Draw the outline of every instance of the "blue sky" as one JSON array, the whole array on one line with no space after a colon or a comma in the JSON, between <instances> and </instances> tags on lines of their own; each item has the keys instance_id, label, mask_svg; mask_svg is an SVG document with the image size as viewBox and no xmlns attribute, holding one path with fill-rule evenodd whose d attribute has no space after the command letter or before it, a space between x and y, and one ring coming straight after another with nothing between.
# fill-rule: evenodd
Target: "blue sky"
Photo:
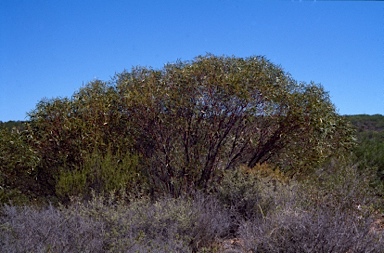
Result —
<instances>
[{"instance_id":1,"label":"blue sky","mask_svg":"<svg viewBox=\"0 0 384 253\"><path fill-rule=\"evenodd\" d=\"M69 97L84 84L95 79L109 81L114 74L138 65L159 68L170 62L191 60L198 55L212 54L243 57L263 55L274 63L280 65L298 81L321 83L326 91L330 92L331 99L340 114L384 114L384 1L284 1L228 0L151 0L103 0L0 0L0 121L28 119L26 114L34 109L37 103L44 98Z\"/></svg>"}]
</instances>

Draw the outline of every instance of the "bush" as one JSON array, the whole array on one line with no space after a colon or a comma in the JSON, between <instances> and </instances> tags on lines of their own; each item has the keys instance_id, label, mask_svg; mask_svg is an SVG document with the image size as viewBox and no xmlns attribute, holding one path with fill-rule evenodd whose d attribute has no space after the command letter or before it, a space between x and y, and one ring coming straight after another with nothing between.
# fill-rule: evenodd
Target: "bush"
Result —
<instances>
[{"instance_id":1,"label":"bush","mask_svg":"<svg viewBox=\"0 0 384 253\"><path fill-rule=\"evenodd\" d=\"M141 247L150 247L152 242L157 242L170 243L173 245L181 245L195 250L199 247L208 246L228 230L229 224L229 216L214 199L197 194L194 199L186 198L163 198L153 203L147 200L140 200L130 203L129 206L119 205L115 205L113 209L108 205L102 204L101 200L96 199L86 206L82 205L73 206L75 212L88 213L97 220L103 221L106 226L107 231L111 232L105 239L113 253L127 246L141 245Z\"/></svg>"},{"instance_id":2,"label":"bush","mask_svg":"<svg viewBox=\"0 0 384 253\"><path fill-rule=\"evenodd\" d=\"M364 171L369 170L376 176L371 179L372 186L377 189L380 195L384 196L384 115L353 115L345 117L355 126L357 133L357 138L358 144L353 151L354 155L355 155L354 160L359 166L360 170Z\"/></svg>"},{"instance_id":3,"label":"bush","mask_svg":"<svg viewBox=\"0 0 384 253\"><path fill-rule=\"evenodd\" d=\"M0 188L0 203L2 204L6 204L21 205L30 204L30 196L28 196L22 193L20 190L16 189L10 189Z\"/></svg>"},{"instance_id":4,"label":"bush","mask_svg":"<svg viewBox=\"0 0 384 253\"><path fill-rule=\"evenodd\" d=\"M79 182L81 186L75 186L75 190L81 188L82 181L76 171L73 176L68 171L80 170L89 165L89 160L93 152L97 152L101 156L105 156L109 152L116 156L116 160L121 159L118 155L132 154L131 134L128 130L127 118L130 116L123 110L116 89L104 82L96 80L83 87L70 98L44 99L38 103L35 110L30 113L30 119L27 124L28 144L35 149L40 159L37 169L36 179L40 184L44 195L66 194L67 188L63 182L56 188L57 181L60 176L67 179L73 183Z\"/></svg>"},{"instance_id":5,"label":"bush","mask_svg":"<svg viewBox=\"0 0 384 253\"><path fill-rule=\"evenodd\" d=\"M248 248L254 252L338 252L342 253L349 252L381 252L384 247L384 232L372 233L372 225L381 202L370 189L368 176L360 173L356 166L348 166L341 162L331 161L328 165L319 170L306 181L300 183L296 189L295 195L286 195L277 207L265 217L252 219L244 222L239 229L239 235L245 242Z\"/></svg>"},{"instance_id":6,"label":"bush","mask_svg":"<svg viewBox=\"0 0 384 253\"><path fill-rule=\"evenodd\" d=\"M109 149L106 154L102 154L100 151L96 150L84 158L84 163L72 170L69 168L62 168L57 180L56 187L56 192L59 197L64 200L71 196L80 196L86 199L90 199L93 191L93 193L104 195L114 191L122 192L126 191L133 194L138 194L145 191L147 184L145 176L141 174L138 168L138 157L130 154L112 154L111 150Z\"/></svg>"},{"instance_id":7,"label":"bush","mask_svg":"<svg viewBox=\"0 0 384 253\"><path fill-rule=\"evenodd\" d=\"M273 169L267 164L259 164L252 168L249 168L245 166L241 166L235 170L229 170L224 173L222 179L216 184L215 189L218 198L226 207L235 211L237 219L248 219L261 218L267 215L271 211L281 204L281 202L286 200L288 195L292 195L294 191L294 187L295 183L293 181L289 184L288 179L282 172L277 169Z\"/></svg>"},{"instance_id":8,"label":"bush","mask_svg":"<svg viewBox=\"0 0 384 253\"><path fill-rule=\"evenodd\" d=\"M306 199L303 202L310 206L324 205L340 209L341 208L345 211L354 210L358 206L364 207L368 211L373 212L376 210L384 210L384 200L378 195L377 189L371 188L371 181L375 178L375 174L370 169L363 171L356 165L351 165L348 161L344 162L339 160L331 160L328 164L318 169L315 174L310 175L306 179L302 181L302 192L305 192Z\"/></svg>"},{"instance_id":9,"label":"bush","mask_svg":"<svg viewBox=\"0 0 384 253\"><path fill-rule=\"evenodd\" d=\"M357 217L347 213L340 209L336 210L323 206L321 209L315 208L306 211L298 209L285 208L263 220L251 221L244 223L239 230L240 237L244 239L247 248L253 252L285 252L289 253L306 252L335 252L339 253L352 252L382 252L384 245L383 235L372 233L370 231L370 225L372 220L368 218L357 219Z\"/></svg>"},{"instance_id":10,"label":"bush","mask_svg":"<svg viewBox=\"0 0 384 253\"><path fill-rule=\"evenodd\" d=\"M39 162L39 158L35 151L28 145L26 131L20 131L15 128L11 129L12 130L0 128L0 203L26 203L38 194L38 185L35 179L36 173L36 168Z\"/></svg>"},{"instance_id":11,"label":"bush","mask_svg":"<svg viewBox=\"0 0 384 253\"><path fill-rule=\"evenodd\" d=\"M69 215L52 206L38 210L31 207L26 207L4 206L1 211L0 224L0 246L2 252L91 252L103 252L103 233L104 227L102 223L95 221L88 217L81 216L80 214L73 213Z\"/></svg>"},{"instance_id":12,"label":"bush","mask_svg":"<svg viewBox=\"0 0 384 253\"><path fill-rule=\"evenodd\" d=\"M36 209L29 207L19 207L5 206L2 210L2 214L0 218L0 245L3 252L155 252L195 252L204 249L212 253L214 242L227 232L230 223L228 214L215 199L195 193L194 198L162 198L155 202L144 199L134 201L128 204L112 198L95 197L88 203L74 201L67 208L63 207L56 208L52 206L46 208Z\"/></svg>"}]
</instances>

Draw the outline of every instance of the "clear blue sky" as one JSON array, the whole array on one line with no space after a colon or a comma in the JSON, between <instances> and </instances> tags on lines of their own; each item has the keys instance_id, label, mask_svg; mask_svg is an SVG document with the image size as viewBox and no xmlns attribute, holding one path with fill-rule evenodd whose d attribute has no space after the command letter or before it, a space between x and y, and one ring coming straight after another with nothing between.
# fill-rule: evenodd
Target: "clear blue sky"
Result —
<instances>
[{"instance_id":1,"label":"clear blue sky","mask_svg":"<svg viewBox=\"0 0 384 253\"><path fill-rule=\"evenodd\" d=\"M329 93L340 114L384 114L384 2L354 1L291 1L221 0L134 0L0 0L0 121L25 120L27 113L34 109L37 102L44 98L69 97L84 84L96 78L107 81L115 74L136 65L160 68L166 63L182 60L190 60L199 55L212 54L245 57L255 55L264 55L274 63L280 65L298 81L321 83Z\"/></svg>"}]
</instances>

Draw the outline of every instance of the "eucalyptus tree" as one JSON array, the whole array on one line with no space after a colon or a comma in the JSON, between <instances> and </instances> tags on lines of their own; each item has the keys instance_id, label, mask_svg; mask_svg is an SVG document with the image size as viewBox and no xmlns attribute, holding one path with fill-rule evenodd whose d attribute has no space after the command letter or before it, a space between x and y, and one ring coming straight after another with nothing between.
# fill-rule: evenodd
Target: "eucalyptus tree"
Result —
<instances>
[{"instance_id":1,"label":"eucalyptus tree","mask_svg":"<svg viewBox=\"0 0 384 253\"><path fill-rule=\"evenodd\" d=\"M327 92L319 85L313 83L307 84L297 82L281 68L273 64L263 57L236 58L236 57L199 56L191 62L180 62L165 65L163 69L157 70L139 67L116 75L116 88L125 111L129 118L130 132L133 137L135 148L142 156L142 163L155 184L164 190L175 195L190 189L208 189L212 180L216 180L222 171L236 168L240 163L252 167L259 163L270 163L282 170L293 173L302 172L314 166L336 152L338 153L353 146L353 134L351 129L341 116L337 114Z\"/></svg>"},{"instance_id":2,"label":"eucalyptus tree","mask_svg":"<svg viewBox=\"0 0 384 253\"><path fill-rule=\"evenodd\" d=\"M40 158L38 178L56 192L58 183L61 192L77 188L77 182L83 186L111 189L105 185L99 186L103 180L110 181L113 186L120 184L114 180L109 180L116 171L126 186L132 187L128 180L150 183L153 192L160 191L176 195L196 189L209 190L213 181L219 181L223 171L237 169L240 164L252 167L258 164L266 163L287 173L304 173L322 162L331 155L342 154L353 146L353 132L344 119L337 112L328 95L320 85L313 83L298 83L280 67L261 57L238 58L208 55L198 57L191 61L168 64L161 69L139 67L117 74L111 82L93 81L83 87L70 98L60 98L41 101L30 115L29 129L29 142ZM128 161L130 156L134 162L121 166L118 161ZM123 172L136 175L133 177L122 177ZM99 170L104 171L100 177L95 179L92 175L98 175ZM109 160L103 166L103 158ZM102 166L112 167L105 171ZM67 179L73 184L66 185Z\"/></svg>"},{"instance_id":3,"label":"eucalyptus tree","mask_svg":"<svg viewBox=\"0 0 384 253\"><path fill-rule=\"evenodd\" d=\"M91 190L100 193L104 191L118 190L114 187L124 188L132 184L127 181L138 174L135 170L137 159L131 149L131 140L128 134L126 118L119 103L118 96L114 87L105 82L96 80L89 83L73 94L71 98L42 99L30 114L30 120L28 125L29 143L37 152L41 159L38 168L37 180L43 185L47 195L57 195L61 198L71 195L89 195Z\"/></svg>"},{"instance_id":4,"label":"eucalyptus tree","mask_svg":"<svg viewBox=\"0 0 384 253\"><path fill-rule=\"evenodd\" d=\"M38 189L34 179L36 174L36 168L39 162L39 158L35 151L29 146L26 133L24 130L20 130L16 128L10 129L0 126L0 203L8 202L10 201L16 204L18 202L23 199L28 199L28 197L35 197ZM18 126L22 129L22 125Z\"/></svg>"}]
</instances>

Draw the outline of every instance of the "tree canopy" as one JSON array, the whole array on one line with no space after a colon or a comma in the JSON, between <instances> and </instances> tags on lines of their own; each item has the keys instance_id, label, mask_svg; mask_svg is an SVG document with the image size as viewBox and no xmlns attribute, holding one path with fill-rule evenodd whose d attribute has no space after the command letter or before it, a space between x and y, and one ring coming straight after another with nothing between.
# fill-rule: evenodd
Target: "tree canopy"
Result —
<instances>
[{"instance_id":1,"label":"tree canopy","mask_svg":"<svg viewBox=\"0 0 384 253\"><path fill-rule=\"evenodd\" d=\"M137 67L116 75L110 82L95 80L83 87L70 98L42 100L30 114L26 138L39 158L39 172L36 178L47 183L52 192L58 191L56 187L59 181L62 189L66 189L60 175L68 180L79 178L91 188L95 186L95 181L74 176L90 166L90 158L95 161L95 154L117 160L107 165L121 169L117 164L129 157L138 162L127 162L128 169L125 173L136 173L131 179L148 186L152 192L161 191L176 195L195 189L208 190L213 181L219 181L222 173L227 170L236 170L240 164L252 167L258 164L267 163L287 173L302 173L314 167L335 153L341 154L353 146L353 132L344 118L339 115L322 86L314 83L298 83L280 67L261 57L242 58L207 55L198 57L191 61L168 64L159 70L143 67ZM102 177L113 176L113 172L106 170ZM123 178L121 184L127 184L127 177ZM120 185L115 179L113 185ZM131 182L130 187L136 185Z\"/></svg>"},{"instance_id":2,"label":"tree canopy","mask_svg":"<svg viewBox=\"0 0 384 253\"><path fill-rule=\"evenodd\" d=\"M148 160L148 169L161 180L168 183L169 188L174 187L173 182L184 181L204 189L215 173L222 170L233 169L241 163L252 167L259 163L271 163L286 171L298 171L307 169L322 161L338 149L352 147L352 132L344 119L337 114L327 94L320 85L298 83L280 68L262 57L239 58L233 57L218 57L209 55L204 57L197 57L193 62L181 62L166 65L162 70L139 68L117 75L116 86L127 112L131 117L132 127L135 131L137 148Z\"/></svg>"}]
</instances>

